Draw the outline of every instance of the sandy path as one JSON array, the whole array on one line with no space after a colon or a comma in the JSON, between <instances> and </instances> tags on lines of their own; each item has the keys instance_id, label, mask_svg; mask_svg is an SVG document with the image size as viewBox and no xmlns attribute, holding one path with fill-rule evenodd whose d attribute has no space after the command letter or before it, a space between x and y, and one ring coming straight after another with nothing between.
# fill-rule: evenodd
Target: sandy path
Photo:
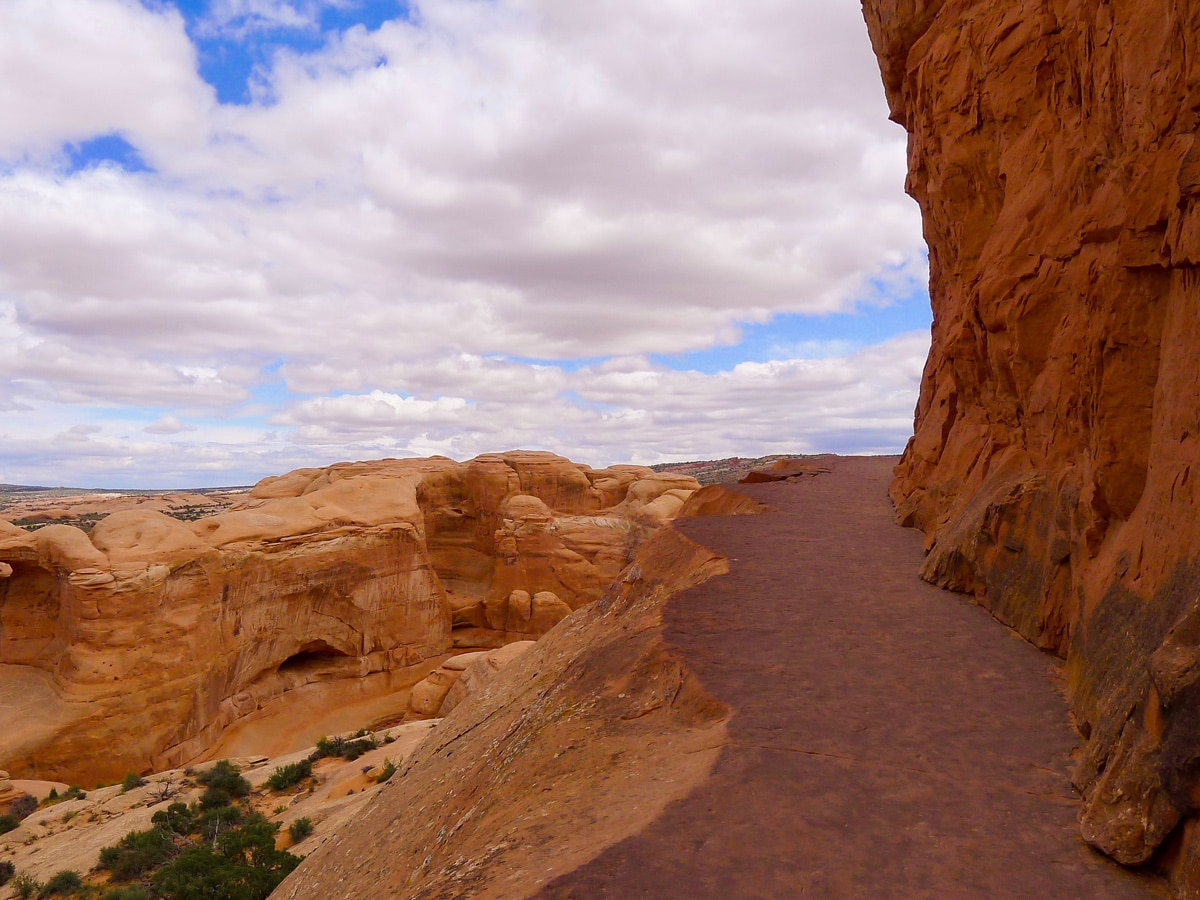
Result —
<instances>
[{"instance_id":1,"label":"sandy path","mask_svg":"<svg viewBox=\"0 0 1200 900\"><path fill-rule=\"evenodd\" d=\"M922 556L919 533L894 526L886 491L894 458L833 460L831 473L802 483L747 486L738 489L777 508L769 515L689 519L676 524L687 535L731 558L731 573L670 599L667 610L667 640L708 689L734 709L729 742L709 781L643 831L547 887L540 896L556 898L947 897L1166 897L1160 882L1121 869L1082 844L1075 829L1077 802L1069 783L1070 753L1077 741L1054 683L1057 665L964 599L923 584L915 577Z\"/></svg>"}]
</instances>

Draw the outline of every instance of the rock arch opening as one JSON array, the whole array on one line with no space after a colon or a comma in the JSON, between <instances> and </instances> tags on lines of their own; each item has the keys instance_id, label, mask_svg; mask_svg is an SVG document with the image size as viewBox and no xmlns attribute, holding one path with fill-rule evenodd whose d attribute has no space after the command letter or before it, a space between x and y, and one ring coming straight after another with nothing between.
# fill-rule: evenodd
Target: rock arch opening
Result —
<instances>
[{"instance_id":1,"label":"rock arch opening","mask_svg":"<svg viewBox=\"0 0 1200 900\"><path fill-rule=\"evenodd\" d=\"M296 652L283 661L277 668L277 672L282 675L307 675L328 669L335 668L353 658L350 654L340 650L320 639L305 644Z\"/></svg>"}]
</instances>

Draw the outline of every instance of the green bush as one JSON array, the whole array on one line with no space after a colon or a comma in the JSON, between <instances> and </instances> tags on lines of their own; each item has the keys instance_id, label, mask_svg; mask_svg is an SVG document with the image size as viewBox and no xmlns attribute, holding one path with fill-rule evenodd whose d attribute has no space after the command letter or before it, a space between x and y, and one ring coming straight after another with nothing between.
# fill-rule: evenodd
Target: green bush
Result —
<instances>
[{"instance_id":1,"label":"green bush","mask_svg":"<svg viewBox=\"0 0 1200 900\"><path fill-rule=\"evenodd\" d=\"M225 791L230 798L240 798L248 796L251 790L250 784L240 774L240 770L227 760L221 760L209 769L197 776L196 781L206 788Z\"/></svg>"},{"instance_id":2,"label":"green bush","mask_svg":"<svg viewBox=\"0 0 1200 900\"><path fill-rule=\"evenodd\" d=\"M276 768L266 782L267 787L276 791L282 791L295 785L312 774L313 763L311 759L306 759L299 762L287 764Z\"/></svg>"},{"instance_id":3,"label":"green bush","mask_svg":"<svg viewBox=\"0 0 1200 900\"><path fill-rule=\"evenodd\" d=\"M228 807L232 804L234 799L226 789L219 787L209 787L204 791L199 800L199 805L201 809L206 810L222 808Z\"/></svg>"},{"instance_id":4,"label":"green bush","mask_svg":"<svg viewBox=\"0 0 1200 900\"><path fill-rule=\"evenodd\" d=\"M314 827L312 821L307 817L301 817L292 822L288 829L289 835L294 843L298 843L313 833Z\"/></svg>"},{"instance_id":5,"label":"green bush","mask_svg":"<svg viewBox=\"0 0 1200 900\"><path fill-rule=\"evenodd\" d=\"M340 757L347 741L341 737L328 738L323 736L318 739L314 752L309 757L310 761L315 761L322 758L331 757Z\"/></svg>"},{"instance_id":6,"label":"green bush","mask_svg":"<svg viewBox=\"0 0 1200 900\"><path fill-rule=\"evenodd\" d=\"M151 820L153 824L179 835L187 835L196 829L196 816L186 805L180 802L174 802L164 810L160 810L154 813Z\"/></svg>"},{"instance_id":7,"label":"green bush","mask_svg":"<svg viewBox=\"0 0 1200 900\"><path fill-rule=\"evenodd\" d=\"M168 860L175 854L176 849L170 834L163 828L158 827L145 831L136 831L126 834L116 845L103 848L100 852L98 867L110 871L114 879L124 881L137 879Z\"/></svg>"},{"instance_id":8,"label":"green bush","mask_svg":"<svg viewBox=\"0 0 1200 900\"><path fill-rule=\"evenodd\" d=\"M11 815L0 815L0 835L7 833L14 830L19 827L20 823L18 819Z\"/></svg>"},{"instance_id":9,"label":"green bush","mask_svg":"<svg viewBox=\"0 0 1200 900\"><path fill-rule=\"evenodd\" d=\"M357 739L346 743L343 748L341 755L345 760L353 760L357 759L365 753L374 749L377 745L373 739L366 738L364 739Z\"/></svg>"},{"instance_id":10,"label":"green bush","mask_svg":"<svg viewBox=\"0 0 1200 900\"><path fill-rule=\"evenodd\" d=\"M127 792L142 786L147 783L140 775L131 772L126 774L122 782L122 792Z\"/></svg>"},{"instance_id":11,"label":"green bush","mask_svg":"<svg viewBox=\"0 0 1200 900\"><path fill-rule=\"evenodd\" d=\"M397 770L397 766L390 758L385 758L384 764L379 774L376 778L376 783L383 783L387 781L394 775Z\"/></svg>"},{"instance_id":12,"label":"green bush","mask_svg":"<svg viewBox=\"0 0 1200 900\"><path fill-rule=\"evenodd\" d=\"M206 840L211 840L218 834L240 824L243 819L242 810L235 806L226 806L203 811L196 824L196 828Z\"/></svg>"},{"instance_id":13,"label":"green bush","mask_svg":"<svg viewBox=\"0 0 1200 900\"><path fill-rule=\"evenodd\" d=\"M10 860L0 861L0 887L6 884L12 879L15 874L15 866Z\"/></svg>"},{"instance_id":14,"label":"green bush","mask_svg":"<svg viewBox=\"0 0 1200 900\"><path fill-rule=\"evenodd\" d=\"M274 848L275 833L279 827L256 815L246 826L220 834L215 852L208 844L187 850L155 875L153 881L156 890L167 900L205 900L215 897L231 900L264 900L299 863L299 857Z\"/></svg>"},{"instance_id":15,"label":"green bush","mask_svg":"<svg viewBox=\"0 0 1200 900\"><path fill-rule=\"evenodd\" d=\"M149 895L145 889L136 885L122 886L110 888L101 895L100 900L149 900Z\"/></svg>"},{"instance_id":16,"label":"green bush","mask_svg":"<svg viewBox=\"0 0 1200 900\"><path fill-rule=\"evenodd\" d=\"M57 873L47 882L42 886L37 895L40 900L54 896L69 896L75 894L84 884L79 874L71 870L62 870Z\"/></svg>"},{"instance_id":17,"label":"green bush","mask_svg":"<svg viewBox=\"0 0 1200 900\"><path fill-rule=\"evenodd\" d=\"M79 785L71 785L64 794L63 797L68 800L75 799L85 799L87 795Z\"/></svg>"}]
</instances>

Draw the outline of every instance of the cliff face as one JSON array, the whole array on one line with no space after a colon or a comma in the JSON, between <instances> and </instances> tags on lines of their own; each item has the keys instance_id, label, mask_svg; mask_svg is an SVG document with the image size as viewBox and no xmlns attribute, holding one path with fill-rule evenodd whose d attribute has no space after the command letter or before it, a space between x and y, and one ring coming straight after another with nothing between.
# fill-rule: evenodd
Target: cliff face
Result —
<instances>
[{"instance_id":1,"label":"cliff face","mask_svg":"<svg viewBox=\"0 0 1200 900\"><path fill-rule=\"evenodd\" d=\"M929 553L923 577L952 589L975 593L995 614L1041 646L1066 656L1071 702L1087 747L1077 778L1085 799L1080 829L1089 842L1124 863L1143 863L1157 852L1181 893L1200 892L1200 842L1193 818L1200 796L1200 467L1200 346L1200 2L1191 0L1025 0L1001 4L967 0L862 0L894 118L909 131L909 191L921 205L930 257L934 327L912 438L892 490L902 521L926 531Z\"/></svg>"},{"instance_id":2,"label":"cliff face","mask_svg":"<svg viewBox=\"0 0 1200 900\"><path fill-rule=\"evenodd\" d=\"M548 453L488 455L462 464L446 459L367 462L296 472L258 484L245 504L189 524L152 511L117 512L97 524L91 534L60 524L29 532L0 521L0 672L0 760L13 773L89 783L190 761L215 745L230 728L290 695L311 706L325 695L338 704L351 686L357 698L384 697L414 684L455 647L493 647L542 634L573 609L599 598L645 537L681 507L696 482L636 467L590 470Z\"/></svg>"}]
</instances>

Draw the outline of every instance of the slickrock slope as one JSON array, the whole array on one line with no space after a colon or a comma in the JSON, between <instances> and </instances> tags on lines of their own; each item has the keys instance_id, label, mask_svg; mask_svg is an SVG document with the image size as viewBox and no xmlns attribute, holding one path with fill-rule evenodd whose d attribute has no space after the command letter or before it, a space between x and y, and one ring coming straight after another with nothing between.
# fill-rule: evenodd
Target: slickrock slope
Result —
<instances>
[{"instance_id":1,"label":"slickrock slope","mask_svg":"<svg viewBox=\"0 0 1200 900\"><path fill-rule=\"evenodd\" d=\"M128 832L150 828L152 816L176 802L188 804L198 801L204 791L193 777L209 767L204 764L193 769L164 771L146 778L144 785L126 790L118 784L86 792L83 797L69 797L38 809L0 839L0 862L11 862L17 871L43 883L64 869L103 880L107 873L96 870L101 848L117 844ZM270 790L266 782L279 766L299 762L315 748L274 759L258 757L232 759L255 790L249 799L251 807L284 827L278 841L302 856L329 840L383 788L379 781L388 762L398 764L420 744L437 722L421 722L398 726L370 735L377 746L352 760L333 757L316 760L313 777L285 790ZM315 826L312 834L295 845L285 836L287 827L300 818L307 818ZM68 787L63 783L19 782L42 801L53 787L61 796ZM16 898L12 882L0 888L0 899Z\"/></svg>"},{"instance_id":2,"label":"slickrock slope","mask_svg":"<svg viewBox=\"0 0 1200 900\"><path fill-rule=\"evenodd\" d=\"M1085 847L1074 831L1075 798L1067 775L1074 738L1061 695L1045 674L1060 668L971 603L922 583L916 575L920 536L895 526L886 490L895 459L824 458L816 476L727 490L713 487L694 495L680 518L644 545L633 568L609 596L564 621L448 714L371 804L302 863L272 896L277 900L597 898L1039 897L1140 898L1166 895L1157 879L1129 872Z\"/></svg>"},{"instance_id":3,"label":"slickrock slope","mask_svg":"<svg viewBox=\"0 0 1200 900\"><path fill-rule=\"evenodd\" d=\"M312 854L271 896L281 898L395 898L522 897L599 854L603 849L649 825L671 801L685 796L712 768L724 739L726 711L664 647L662 615L668 596L728 570L724 559L665 527L643 546L628 573L598 602L569 617L449 713L363 814ZM752 500L737 500L747 512L759 508Z\"/></svg>"},{"instance_id":4,"label":"slickrock slope","mask_svg":"<svg viewBox=\"0 0 1200 900\"><path fill-rule=\"evenodd\" d=\"M1086 840L1124 863L1143 863L1157 853L1181 895L1200 896L1200 831L1195 827L1200 785L1200 482L1190 474L1200 459L1200 1L1025 0L1000 4L978 0L862 0L894 118L909 131L909 190L922 207L930 257L935 326L912 438L891 489L903 520L927 534L924 577L948 588L975 593L996 615L1039 645L1067 656L1070 697L1079 729L1089 741L1076 778L1086 798L1080 826Z\"/></svg>"},{"instance_id":5,"label":"slickrock slope","mask_svg":"<svg viewBox=\"0 0 1200 900\"><path fill-rule=\"evenodd\" d=\"M395 696L395 719L409 704L406 689L437 667L454 648L489 648L540 635L575 608L599 598L648 534L676 513L697 484L690 478L629 466L594 471L548 453L490 454L462 464L443 458L343 464L266 479L240 504L221 514L185 523L154 511L113 512L89 533L58 524L31 533L0 521L0 764L17 776L36 776L86 784L117 778L130 771L163 770L203 755L234 726L277 711L281 698L296 697L310 719L325 699L336 706L349 702L343 687L351 684L356 702Z\"/></svg>"}]
</instances>

